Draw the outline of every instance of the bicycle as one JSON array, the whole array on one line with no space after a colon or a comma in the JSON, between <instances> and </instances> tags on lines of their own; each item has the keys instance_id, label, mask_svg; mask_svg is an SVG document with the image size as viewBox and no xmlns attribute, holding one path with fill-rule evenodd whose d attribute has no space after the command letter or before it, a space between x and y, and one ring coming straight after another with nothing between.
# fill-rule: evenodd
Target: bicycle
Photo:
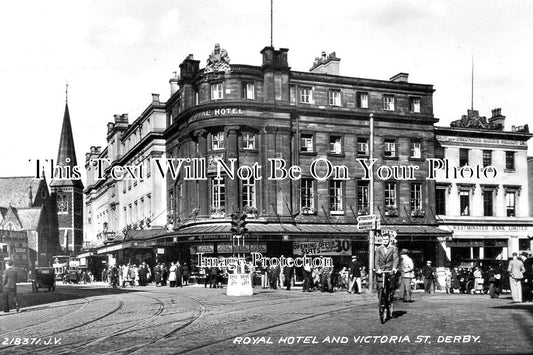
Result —
<instances>
[{"instance_id":1,"label":"bicycle","mask_svg":"<svg viewBox=\"0 0 533 355\"><path fill-rule=\"evenodd\" d=\"M382 324L391 319L394 311L394 290L391 290L391 276L396 273L392 271L382 271L381 274L376 274L382 276L382 286L380 289L378 286L378 293L379 305L378 309L380 320Z\"/></svg>"}]
</instances>

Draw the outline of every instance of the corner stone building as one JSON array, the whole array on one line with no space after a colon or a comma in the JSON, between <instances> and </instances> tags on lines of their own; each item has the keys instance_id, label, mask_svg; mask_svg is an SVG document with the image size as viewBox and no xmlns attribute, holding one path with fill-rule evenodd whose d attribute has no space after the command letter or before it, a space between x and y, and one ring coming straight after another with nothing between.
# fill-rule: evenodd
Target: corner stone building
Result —
<instances>
[{"instance_id":1,"label":"corner stone building","mask_svg":"<svg viewBox=\"0 0 533 355\"><path fill-rule=\"evenodd\" d=\"M381 217L382 228L397 230L399 247L410 247L418 264L427 259L444 259L444 253L436 239L451 234L437 228L434 213L434 181L427 180L426 158L434 156L434 124L438 121L433 115L433 85L408 83L408 74L399 73L388 81L339 76L340 59L333 53L316 58L310 72L292 71L288 62L288 49L267 47L261 51L262 66L229 64L227 52L217 46L210 56L204 69L200 69L200 62L191 55L180 64L180 75L170 80L172 94L167 103L167 158L199 158L200 171L205 158L207 179L185 179L185 167L175 178L167 174L169 221L173 223L174 231L160 240L168 257L196 263L196 252L203 252L207 256L228 256L232 253L256 251L272 256L320 255L333 257L336 266L347 264L352 254L359 254L365 262L368 251L368 232L357 230L357 217L371 213L369 202L369 181L363 179L364 169L356 159L369 159L370 113L374 118L374 149L375 167L418 166L411 176L403 175L389 177L386 168L382 168L381 179L376 179L374 186L374 213ZM215 178L217 158L223 160L230 167L230 159L236 159L235 168L258 165L262 178L232 179L226 173L221 180ZM245 246L237 248L230 231L230 215L237 210L246 212L249 232L245 239ZM283 158L286 170L293 165L301 167L301 179L268 179L272 170L269 159ZM327 160L333 166L346 166L347 172L340 168L337 176L327 176ZM310 173L313 161L317 161L316 171L320 179Z\"/></svg>"}]
</instances>

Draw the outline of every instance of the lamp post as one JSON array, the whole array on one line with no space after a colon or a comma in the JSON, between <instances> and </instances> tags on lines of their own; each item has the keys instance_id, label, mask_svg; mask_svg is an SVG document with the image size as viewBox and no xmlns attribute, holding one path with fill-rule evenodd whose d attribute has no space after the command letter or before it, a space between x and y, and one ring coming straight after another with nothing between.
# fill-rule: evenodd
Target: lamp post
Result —
<instances>
[{"instance_id":1,"label":"lamp post","mask_svg":"<svg viewBox=\"0 0 533 355\"><path fill-rule=\"evenodd\" d=\"M371 167L369 174L370 181L369 182L369 200L370 214L374 216L374 185L373 170L373 166L372 162L374 153L374 118L373 113L370 113L369 118L370 129L369 146L369 156ZM374 278L374 252L375 248L374 239L374 230L371 228L369 231L369 256L368 279L368 284L369 290L373 290Z\"/></svg>"}]
</instances>

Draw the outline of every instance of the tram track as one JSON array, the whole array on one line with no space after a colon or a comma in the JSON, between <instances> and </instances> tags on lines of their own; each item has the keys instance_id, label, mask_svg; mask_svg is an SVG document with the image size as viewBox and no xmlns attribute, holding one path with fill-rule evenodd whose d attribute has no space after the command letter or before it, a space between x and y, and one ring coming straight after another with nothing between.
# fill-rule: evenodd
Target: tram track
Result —
<instances>
[{"instance_id":1,"label":"tram track","mask_svg":"<svg viewBox=\"0 0 533 355\"><path fill-rule=\"evenodd\" d=\"M185 323L178 326L167 332L161 336L144 343L135 345L130 347L121 349L116 351L107 353L108 354L115 354L117 353L125 355L133 353L148 346L158 342L158 341L170 338L172 336L179 331L188 327L203 317L207 309L204 303L187 296L183 296L199 306L197 310Z\"/></svg>"},{"instance_id":2,"label":"tram track","mask_svg":"<svg viewBox=\"0 0 533 355\"><path fill-rule=\"evenodd\" d=\"M118 306L101 316L71 327L58 330L54 330L53 332L40 336L39 338L48 338L60 335L63 333L89 325L97 321L109 316L114 313L118 312L119 310L123 308L124 304L123 300L119 300ZM3 352L16 346L20 348L20 345L11 345L0 348L0 352ZM52 347L42 348L41 352L42 351L47 351L53 348ZM38 324L27 327L28 329L34 327L42 325L43 323ZM57 317L48 321L46 322L51 322L57 320ZM32 349L32 352L39 352L39 349ZM68 314L72 316L72 313Z\"/></svg>"},{"instance_id":3,"label":"tram track","mask_svg":"<svg viewBox=\"0 0 533 355\"><path fill-rule=\"evenodd\" d=\"M33 308L32 311L41 311L58 308L71 306L73 305L82 304L82 306L72 312L68 312L58 317L52 318L36 324L33 324L29 326L13 330L6 333L0 334L0 337L4 337L8 335L23 331L36 327L41 326L47 323L56 321L59 319L66 317L81 311L89 305L91 301L87 298L83 297L85 302L82 302L74 304L68 304L55 306L49 307L51 306L45 307ZM24 310L24 313L28 312L28 310ZM6 349L5 348L1 348L0 350Z\"/></svg>"},{"instance_id":4,"label":"tram track","mask_svg":"<svg viewBox=\"0 0 533 355\"><path fill-rule=\"evenodd\" d=\"M139 297L149 298L156 301L156 303L158 306L157 310L147 318L139 322L123 328L119 330L105 336L85 342L82 344L78 344L74 347L67 349L62 349L54 353L57 355L69 354L80 350L96 344L127 333L135 329L143 326L150 323L154 319L158 317L165 309L165 305L160 299L153 297L149 296L145 296L139 295Z\"/></svg>"},{"instance_id":5,"label":"tram track","mask_svg":"<svg viewBox=\"0 0 533 355\"><path fill-rule=\"evenodd\" d=\"M335 309L329 310L319 313L314 313L310 315L293 319L287 321L274 324L260 328L237 334L215 341L211 341L207 344L202 344L191 348L176 352L175 354L184 354L203 349L222 343L235 339L237 337L249 336L258 332L261 332L303 321L326 315L331 315L331 313L336 313L345 311L359 307L368 305L365 303L363 304L358 304Z\"/></svg>"}]
</instances>

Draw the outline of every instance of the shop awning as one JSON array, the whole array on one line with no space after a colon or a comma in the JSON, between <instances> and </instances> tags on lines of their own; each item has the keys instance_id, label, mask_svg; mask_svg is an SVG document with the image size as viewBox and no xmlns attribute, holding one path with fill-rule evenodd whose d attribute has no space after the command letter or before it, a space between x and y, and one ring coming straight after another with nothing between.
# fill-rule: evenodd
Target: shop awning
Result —
<instances>
[{"instance_id":1,"label":"shop awning","mask_svg":"<svg viewBox=\"0 0 533 355\"><path fill-rule=\"evenodd\" d=\"M271 235L290 236L294 235L299 236L358 236L362 237L368 235L368 231L358 230L357 224L304 224L254 223L247 223L248 233L262 235ZM165 235L165 237L174 236L179 237L203 235L219 236L226 236L231 235L231 225L228 223L210 223L204 224L191 225ZM391 229L396 231L399 236L409 236L413 237L422 236L447 236L453 233L434 226L426 225L382 225L382 229Z\"/></svg>"},{"instance_id":2,"label":"shop awning","mask_svg":"<svg viewBox=\"0 0 533 355\"><path fill-rule=\"evenodd\" d=\"M274 240L289 240L305 238L348 238L354 240L367 240L368 231L357 230L357 224L315 224L263 223L249 222L247 227L251 237ZM232 235L230 223L222 223L201 223L184 227L176 231L166 232L160 230L155 233L145 232L136 234L134 238L96 249L97 254L103 254L127 248L149 248L162 244L171 244L179 241L224 240ZM382 229L391 229L396 231L400 239L410 238L414 240L434 240L438 237L450 236L452 232L441 229L435 226L423 225L382 225Z\"/></svg>"}]
</instances>

